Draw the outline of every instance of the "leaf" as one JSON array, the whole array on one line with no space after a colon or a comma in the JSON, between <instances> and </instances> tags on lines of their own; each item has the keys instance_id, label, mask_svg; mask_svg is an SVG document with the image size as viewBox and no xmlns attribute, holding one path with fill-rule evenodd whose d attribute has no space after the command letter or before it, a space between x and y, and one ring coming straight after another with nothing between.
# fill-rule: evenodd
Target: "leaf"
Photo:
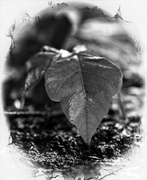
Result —
<instances>
[{"instance_id":1,"label":"leaf","mask_svg":"<svg viewBox=\"0 0 147 180\"><path fill-rule=\"evenodd\" d=\"M28 73L26 78L25 85L23 93L24 94L28 91L32 89L43 77L53 58L56 54L57 53L42 52L40 52L36 54L25 64L27 65Z\"/></svg>"},{"instance_id":2,"label":"leaf","mask_svg":"<svg viewBox=\"0 0 147 180\"><path fill-rule=\"evenodd\" d=\"M91 140L91 138L95 132L102 119L108 112L110 106L111 98L121 89L122 83L122 74L119 68L114 64L105 58L96 56L92 54L86 52L82 52L75 56L59 61L55 64L47 69L45 76L45 84L47 93L51 100L59 102L61 101L61 107L70 122L77 127L81 135L85 142L89 144Z\"/></svg>"}]
</instances>

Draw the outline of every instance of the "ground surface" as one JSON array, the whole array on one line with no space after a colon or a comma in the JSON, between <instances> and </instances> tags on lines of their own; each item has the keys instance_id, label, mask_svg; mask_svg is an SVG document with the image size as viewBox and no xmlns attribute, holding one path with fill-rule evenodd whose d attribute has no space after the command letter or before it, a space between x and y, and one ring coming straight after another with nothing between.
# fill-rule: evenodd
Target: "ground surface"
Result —
<instances>
[{"instance_id":1,"label":"ground surface","mask_svg":"<svg viewBox=\"0 0 147 180\"><path fill-rule=\"evenodd\" d=\"M11 129L12 143L18 148L25 159L26 163L39 168L43 168L47 173L49 169L55 169L62 170L66 174L74 172L77 175L80 166L82 168L81 172L97 172L95 176L99 177L99 171L94 169L101 164L106 164L111 161L121 158L134 147L137 146L138 141L140 141L142 136L141 133L142 130L141 125L141 118L140 111L142 106L143 94L143 82L139 75L135 74L130 74L130 77L124 78L124 83L121 94L121 105L118 96L114 97L109 113L103 120L92 139L90 146L87 146L83 141L75 127L70 124L60 110L57 104L53 104L54 107L58 107L47 113L46 108L41 111L35 110L35 107L28 107L28 109L34 108L34 111L23 111L18 110L11 114L11 113L7 115L11 125ZM124 109L120 109L122 104Z\"/></svg>"}]
</instances>

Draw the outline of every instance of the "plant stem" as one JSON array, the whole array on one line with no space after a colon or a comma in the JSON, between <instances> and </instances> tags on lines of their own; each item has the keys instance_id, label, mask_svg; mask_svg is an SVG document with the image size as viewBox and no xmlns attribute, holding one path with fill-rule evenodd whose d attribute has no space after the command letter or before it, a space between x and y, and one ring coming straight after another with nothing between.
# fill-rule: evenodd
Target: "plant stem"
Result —
<instances>
[{"instance_id":1,"label":"plant stem","mask_svg":"<svg viewBox=\"0 0 147 180\"><path fill-rule=\"evenodd\" d=\"M118 95L118 102L120 109L120 113L123 120L126 120L126 116L125 109L123 105L123 101L121 92L119 92Z\"/></svg>"},{"instance_id":2,"label":"plant stem","mask_svg":"<svg viewBox=\"0 0 147 180\"><path fill-rule=\"evenodd\" d=\"M19 109L23 109L25 105L25 94L23 93L21 97L21 108Z\"/></svg>"}]
</instances>

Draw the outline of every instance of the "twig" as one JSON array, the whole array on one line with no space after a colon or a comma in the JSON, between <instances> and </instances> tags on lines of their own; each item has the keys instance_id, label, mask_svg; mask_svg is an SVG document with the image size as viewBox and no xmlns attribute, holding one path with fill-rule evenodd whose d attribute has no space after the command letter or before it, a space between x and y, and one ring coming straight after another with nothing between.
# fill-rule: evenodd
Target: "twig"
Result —
<instances>
[{"instance_id":1,"label":"twig","mask_svg":"<svg viewBox=\"0 0 147 180\"><path fill-rule=\"evenodd\" d=\"M18 116L24 115L22 116L26 115L24 116L37 115L43 115L43 116L47 114L47 112L43 111L6 111L5 110L4 115L15 116L15 115Z\"/></svg>"},{"instance_id":2,"label":"twig","mask_svg":"<svg viewBox=\"0 0 147 180\"><path fill-rule=\"evenodd\" d=\"M119 168L118 170L111 172L108 174L107 174L98 180L102 180L108 176L112 175L116 175L114 174L116 173L123 168Z\"/></svg>"},{"instance_id":3,"label":"twig","mask_svg":"<svg viewBox=\"0 0 147 180\"><path fill-rule=\"evenodd\" d=\"M55 111L51 112L43 111L4 111L4 115L13 116L44 116L53 117L51 116L55 117L58 116L63 115L62 111Z\"/></svg>"}]
</instances>

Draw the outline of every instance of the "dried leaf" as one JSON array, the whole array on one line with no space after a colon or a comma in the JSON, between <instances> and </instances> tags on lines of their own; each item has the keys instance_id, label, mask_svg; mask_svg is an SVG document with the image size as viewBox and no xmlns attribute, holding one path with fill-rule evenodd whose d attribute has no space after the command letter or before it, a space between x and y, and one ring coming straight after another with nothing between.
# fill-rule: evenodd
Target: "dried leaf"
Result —
<instances>
[{"instance_id":1,"label":"dried leaf","mask_svg":"<svg viewBox=\"0 0 147 180\"><path fill-rule=\"evenodd\" d=\"M49 67L45 74L45 84L47 93L51 100L61 102L61 107L70 122L77 127L81 135L85 142L89 144L91 140L91 138L95 132L102 119L108 112L110 106L111 98L121 89L122 83L122 73L118 67L108 60L102 57L95 56L86 52L82 52L75 56L64 59Z\"/></svg>"}]
</instances>

